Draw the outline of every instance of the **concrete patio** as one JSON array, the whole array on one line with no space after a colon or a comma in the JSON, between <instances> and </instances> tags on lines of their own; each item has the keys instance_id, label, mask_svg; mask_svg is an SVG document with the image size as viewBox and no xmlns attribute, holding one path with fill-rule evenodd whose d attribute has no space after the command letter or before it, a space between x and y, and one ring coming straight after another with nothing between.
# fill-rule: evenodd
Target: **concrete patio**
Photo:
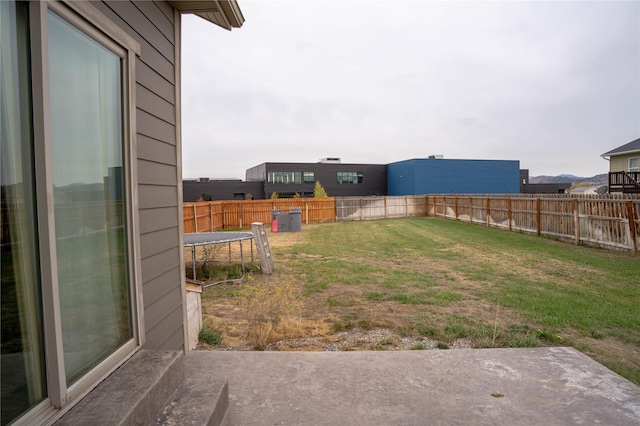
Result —
<instances>
[{"instance_id":1,"label":"concrete patio","mask_svg":"<svg viewBox=\"0 0 640 426\"><path fill-rule=\"evenodd\" d=\"M232 425L541 425L584 424L619 425L640 425L640 388L572 348L551 348L455 350L385 352L249 352L195 351L188 354L185 360L185 376L211 374L228 382L229 408L223 424Z\"/></svg>"}]
</instances>

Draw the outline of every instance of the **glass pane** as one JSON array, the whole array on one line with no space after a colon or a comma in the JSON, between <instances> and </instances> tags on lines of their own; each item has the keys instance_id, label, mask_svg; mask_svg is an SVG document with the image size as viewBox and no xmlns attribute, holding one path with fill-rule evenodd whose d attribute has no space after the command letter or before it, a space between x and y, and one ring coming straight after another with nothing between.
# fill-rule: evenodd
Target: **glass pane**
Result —
<instances>
[{"instance_id":1,"label":"glass pane","mask_svg":"<svg viewBox=\"0 0 640 426\"><path fill-rule=\"evenodd\" d=\"M63 338L64 359L68 384L72 383L132 338L131 306L129 292L124 195L122 96L122 59L51 12L49 18L49 68L52 170L54 189L57 261Z\"/></svg>"},{"instance_id":2,"label":"glass pane","mask_svg":"<svg viewBox=\"0 0 640 426\"><path fill-rule=\"evenodd\" d=\"M31 107L28 26L28 12L26 3L0 1L0 40L1 44L0 79L0 129L1 149L0 153L1 195L1 317L0 379L1 383L1 424L7 424L46 397L46 390L42 330L41 295L40 289L34 194L33 145Z\"/></svg>"}]
</instances>

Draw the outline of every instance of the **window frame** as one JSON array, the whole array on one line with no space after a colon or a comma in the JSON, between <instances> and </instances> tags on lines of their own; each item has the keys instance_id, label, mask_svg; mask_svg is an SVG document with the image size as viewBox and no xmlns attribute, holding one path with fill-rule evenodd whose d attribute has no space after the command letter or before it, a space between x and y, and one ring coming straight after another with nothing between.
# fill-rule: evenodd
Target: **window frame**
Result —
<instances>
[{"instance_id":1,"label":"window frame","mask_svg":"<svg viewBox=\"0 0 640 426\"><path fill-rule=\"evenodd\" d=\"M640 172L640 156L636 157L630 157L628 160L628 172ZM636 167L632 167L632 160L636 160L637 164L637 166Z\"/></svg>"},{"instance_id":2,"label":"window frame","mask_svg":"<svg viewBox=\"0 0 640 426\"><path fill-rule=\"evenodd\" d=\"M302 182L302 172L290 171L271 171L267 173L267 183L272 184L276 184L280 185L301 184Z\"/></svg>"},{"instance_id":3,"label":"window frame","mask_svg":"<svg viewBox=\"0 0 640 426\"><path fill-rule=\"evenodd\" d=\"M339 171L336 173L337 183L340 184L362 184L364 180L364 172L346 171Z\"/></svg>"},{"instance_id":4,"label":"window frame","mask_svg":"<svg viewBox=\"0 0 640 426\"><path fill-rule=\"evenodd\" d=\"M303 183L307 184L311 183L315 183L315 173L312 171L307 171L303 172Z\"/></svg>"},{"instance_id":5,"label":"window frame","mask_svg":"<svg viewBox=\"0 0 640 426\"><path fill-rule=\"evenodd\" d=\"M31 1L29 5L30 47L31 53L34 159L35 164L37 212L36 224L39 232L39 247L43 309L43 327L47 384L47 398L17 420L16 424L36 422L40 423L52 421L60 417L78 400L85 395L141 348L144 342L141 266L137 189L137 159L135 113L135 58L141 54L139 43L87 2ZM87 373L69 386L66 381L60 312L60 299L58 281L55 224L52 212L54 212L49 101L48 14L50 11L122 59L122 89L123 163L125 187L125 209L127 233L127 253L129 286L133 332L133 337Z\"/></svg>"}]
</instances>

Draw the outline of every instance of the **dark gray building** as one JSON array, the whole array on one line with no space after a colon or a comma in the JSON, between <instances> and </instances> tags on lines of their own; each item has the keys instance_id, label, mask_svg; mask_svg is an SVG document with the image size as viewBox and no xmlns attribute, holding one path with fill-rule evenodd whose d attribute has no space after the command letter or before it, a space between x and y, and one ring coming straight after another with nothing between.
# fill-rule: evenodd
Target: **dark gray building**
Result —
<instances>
[{"instance_id":1,"label":"dark gray building","mask_svg":"<svg viewBox=\"0 0 640 426\"><path fill-rule=\"evenodd\" d=\"M264 199L264 183L259 181L248 182L230 179L218 179L201 178L197 179L189 179L183 180L183 199L185 202L206 201L227 200Z\"/></svg>"},{"instance_id":2,"label":"dark gray building","mask_svg":"<svg viewBox=\"0 0 640 426\"><path fill-rule=\"evenodd\" d=\"M520 169L520 192L528 194L563 194L571 187L571 183L563 182L565 183L543 183L533 184L529 182L529 169Z\"/></svg>"},{"instance_id":3,"label":"dark gray building","mask_svg":"<svg viewBox=\"0 0 640 426\"><path fill-rule=\"evenodd\" d=\"M246 182L264 182L264 190L261 198L270 198L272 193L278 193L278 197L293 197L296 193L303 197L312 197L315 182L319 181L330 197L339 196L356 196L387 195L387 166L371 164L342 164L339 159L325 159L317 163L264 163L246 170Z\"/></svg>"}]
</instances>

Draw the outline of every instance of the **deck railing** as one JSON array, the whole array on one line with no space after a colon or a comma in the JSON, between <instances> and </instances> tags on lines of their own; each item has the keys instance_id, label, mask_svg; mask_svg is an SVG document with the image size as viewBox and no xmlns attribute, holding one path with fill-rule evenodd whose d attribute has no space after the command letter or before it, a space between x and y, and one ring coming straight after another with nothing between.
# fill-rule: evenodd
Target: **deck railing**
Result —
<instances>
[{"instance_id":1,"label":"deck railing","mask_svg":"<svg viewBox=\"0 0 640 426\"><path fill-rule=\"evenodd\" d=\"M619 172L609 172L609 191L613 193L640 193L640 172L631 172L621 171Z\"/></svg>"}]
</instances>

